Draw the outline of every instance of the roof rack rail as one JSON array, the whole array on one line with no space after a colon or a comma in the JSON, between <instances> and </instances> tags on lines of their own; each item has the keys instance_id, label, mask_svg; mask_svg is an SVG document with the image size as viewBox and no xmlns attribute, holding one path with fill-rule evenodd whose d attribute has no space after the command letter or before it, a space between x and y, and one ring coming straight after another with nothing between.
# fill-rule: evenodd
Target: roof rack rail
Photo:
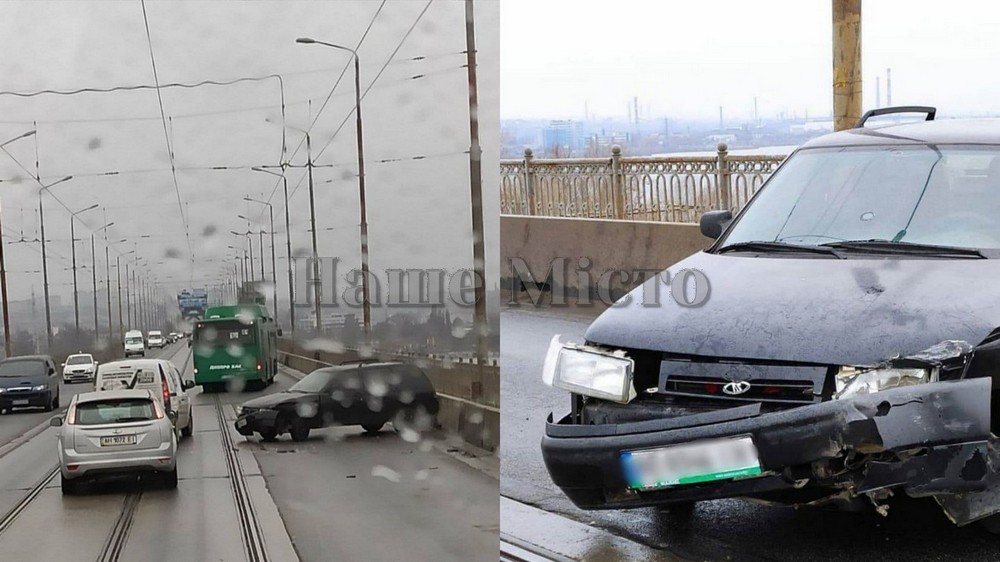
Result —
<instances>
[{"instance_id":1,"label":"roof rack rail","mask_svg":"<svg viewBox=\"0 0 1000 562\"><path fill-rule=\"evenodd\" d=\"M869 118L883 115L901 113L927 113L926 121L931 121L935 119L936 111L936 107L926 106L893 106L888 107L873 109L864 113L855 126L855 128L862 128Z\"/></svg>"}]
</instances>

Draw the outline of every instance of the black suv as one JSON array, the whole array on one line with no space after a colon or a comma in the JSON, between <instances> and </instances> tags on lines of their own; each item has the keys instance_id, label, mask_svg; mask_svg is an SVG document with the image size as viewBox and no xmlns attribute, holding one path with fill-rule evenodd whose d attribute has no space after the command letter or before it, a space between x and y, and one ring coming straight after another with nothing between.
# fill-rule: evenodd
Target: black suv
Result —
<instances>
[{"instance_id":1,"label":"black suv","mask_svg":"<svg viewBox=\"0 0 1000 562\"><path fill-rule=\"evenodd\" d=\"M934 108L907 107L876 112L926 111L926 121L864 127L864 117L857 128L820 137L797 148L735 218L727 211L713 211L701 218L702 233L716 240L712 246L676 264L670 271L700 270L710 284L709 297L698 307L683 306L670 298L649 307L650 285L640 286L591 324L582 345L554 344L544 377L549 384L572 392L571 414L547 424L541 452L552 479L579 508L596 509L682 504L708 499L743 496L790 504L874 505L881 511L892 492L933 497L956 525L981 520L994 527L1000 507L1000 254L1000 120L934 120Z\"/></svg>"},{"instance_id":2,"label":"black suv","mask_svg":"<svg viewBox=\"0 0 1000 562\"><path fill-rule=\"evenodd\" d=\"M6 413L15 408L41 407L47 412L59 407L60 393L60 378L56 371L55 364L51 357L43 355L13 357L0 361L0 413Z\"/></svg>"}]
</instances>

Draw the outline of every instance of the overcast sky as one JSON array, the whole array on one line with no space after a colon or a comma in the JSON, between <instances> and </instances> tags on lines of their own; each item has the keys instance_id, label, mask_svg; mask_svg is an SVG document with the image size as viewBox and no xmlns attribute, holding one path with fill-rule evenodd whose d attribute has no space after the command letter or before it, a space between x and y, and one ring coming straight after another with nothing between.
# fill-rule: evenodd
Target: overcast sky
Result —
<instances>
[{"instance_id":1,"label":"overcast sky","mask_svg":"<svg viewBox=\"0 0 1000 562\"><path fill-rule=\"evenodd\" d=\"M315 169L320 255L339 257L348 268L360 265L353 71L348 53L316 45L295 44L295 37L306 36L355 47L375 19L360 49L362 90L371 85L386 62L392 59L363 102L371 265L376 272L389 268L468 268L472 261L468 150L469 121L463 2L434 0L409 37L403 39L427 3L422 1L380 1L293 2L166 2L147 0L146 12L160 84L283 75L287 125L307 129L342 71L348 69L312 131L313 154L318 164L338 167ZM89 264L89 231L111 220L110 240L128 240L115 246L110 257L135 249L169 291L211 283L233 265L217 261L237 255L228 245L244 247L244 239L229 233L248 229L237 214L258 218L263 207L241 201L245 195L274 201L279 258L284 256L284 206L277 178L247 170L250 166L277 165L282 160L281 91L275 79L224 86L160 89L178 171L174 182L155 90L57 96L17 97L0 93L0 143L37 126L38 136L9 143L7 151L34 173L36 145L43 184L71 174L74 179L52 188L53 194L74 211L96 203L103 209L81 214L77 233L81 263ZM140 1L112 2L0 2L0 90L11 93L153 84L154 76ZM494 1L477 2L480 114L484 151L484 183L489 274L496 277L499 86L499 5ZM8 182L27 175L6 154L0 153L4 240L37 237L38 186L34 181ZM52 291L69 299L69 215L59 202L44 196ZM11 299L24 298L41 287L40 266L37 244L8 244L7 263ZM292 244L296 253L309 252L308 193L302 169L289 171ZM302 134L289 128L287 156L295 166L306 162ZM194 266L189 268L189 250L181 208L186 209ZM285 297L284 262L280 260L278 280ZM213 171L212 166L236 166L243 170Z\"/></svg>"},{"instance_id":2,"label":"overcast sky","mask_svg":"<svg viewBox=\"0 0 1000 562\"><path fill-rule=\"evenodd\" d=\"M586 102L591 114L624 118L628 100L638 95L642 112L647 105L651 116L717 119L720 104L729 118L751 118L756 95L760 116L793 115L828 115L832 109L831 0L719 0L705 1L622 0L615 2L588 0L504 0L501 27L501 114L503 118L582 118ZM865 108L875 104L875 77L882 76L882 101L885 105L885 68L892 67L892 104L936 104L940 116L997 113L1000 83L991 72L1000 58L1000 1L864 0L863 5L862 41Z\"/></svg>"}]
</instances>

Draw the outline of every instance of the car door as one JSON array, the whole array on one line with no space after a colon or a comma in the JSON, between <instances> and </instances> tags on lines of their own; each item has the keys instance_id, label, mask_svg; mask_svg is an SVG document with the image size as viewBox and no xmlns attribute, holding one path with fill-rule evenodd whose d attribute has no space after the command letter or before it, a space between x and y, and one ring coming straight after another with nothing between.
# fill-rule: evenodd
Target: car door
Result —
<instances>
[{"instance_id":1,"label":"car door","mask_svg":"<svg viewBox=\"0 0 1000 562\"><path fill-rule=\"evenodd\" d=\"M191 396L183 386L183 379L181 374L177 367L171 362L169 365L172 370L174 380L177 386L181 407L181 414L186 421L181 426L186 427L190 423L191 415Z\"/></svg>"},{"instance_id":2,"label":"car door","mask_svg":"<svg viewBox=\"0 0 1000 562\"><path fill-rule=\"evenodd\" d=\"M356 425L364 422L364 414L367 410L364 391L359 369L347 369L337 373L321 394L320 401L321 415L326 419L332 419L335 423L345 425Z\"/></svg>"},{"instance_id":3,"label":"car door","mask_svg":"<svg viewBox=\"0 0 1000 562\"><path fill-rule=\"evenodd\" d=\"M364 409L357 414L364 418L358 423L373 423L389 421L398 409L398 388L401 374L395 371L396 366L391 365L362 367L361 372L363 388L363 395Z\"/></svg>"},{"instance_id":4,"label":"car door","mask_svg":"<svg viewBox=\"0 0 1000 562\"><path fill-rule=\"evenodd\" d=\"M48 375L47 380L49 387L54 395L58 394L59 390L60 378L55 367L54 361L48 358L45 362Z\"/></svg>"}]
</instances>

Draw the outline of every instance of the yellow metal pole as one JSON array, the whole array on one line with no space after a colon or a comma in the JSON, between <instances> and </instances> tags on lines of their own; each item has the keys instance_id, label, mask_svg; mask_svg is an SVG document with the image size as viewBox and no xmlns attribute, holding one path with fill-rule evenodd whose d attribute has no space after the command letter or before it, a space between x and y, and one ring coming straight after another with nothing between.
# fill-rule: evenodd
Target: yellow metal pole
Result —
<instances>
[{"instance_id":1,"label":"yellow metal pole","mask_svg":"<svg viewBox=\"0 0 1000 562\"><path fill-rule=\"evenodd\" d=\"M833 87L834 109L834 131L853 128L861 116L862 92L861 31L861 0L832 0L833 24L832 28L833 44Z\"/></svg>"}]
</instances>

